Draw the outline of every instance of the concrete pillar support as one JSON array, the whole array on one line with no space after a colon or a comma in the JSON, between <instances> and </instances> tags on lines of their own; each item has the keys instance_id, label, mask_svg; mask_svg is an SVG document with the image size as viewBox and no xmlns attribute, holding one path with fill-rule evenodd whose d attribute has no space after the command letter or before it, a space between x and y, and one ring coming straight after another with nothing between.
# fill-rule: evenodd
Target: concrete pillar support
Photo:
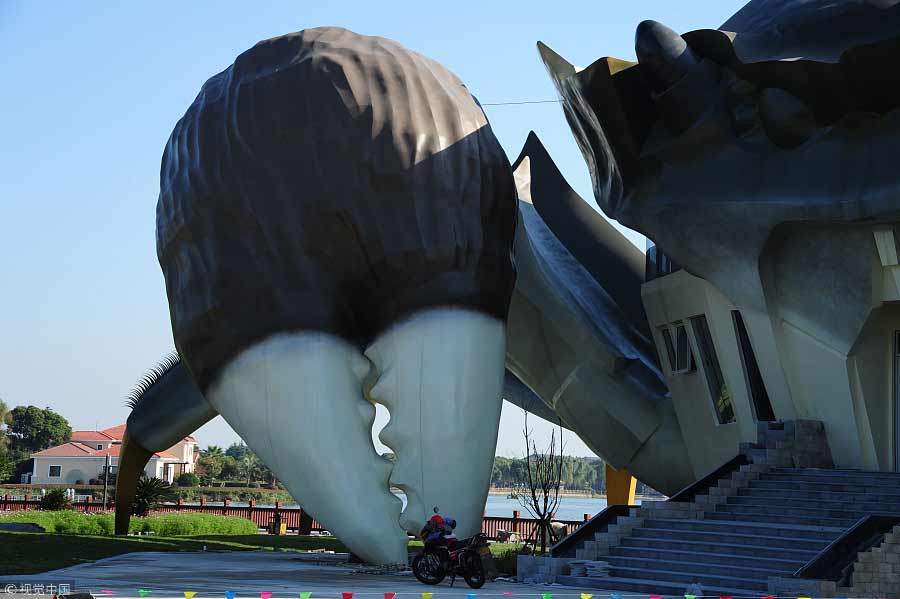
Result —
<instances>
[{"instance_id":1,"label":"concrete pillar support","mask_svg":"<svg viewBox=\"0 0 900 599\"><path fill-rule=\"evenodd\" d=\"M634 501L636 485L636 479L626 470L616 470L607 463L605 466L606 484L607 500L608 505L633 505Z\"/></svg>"}]
</instances>

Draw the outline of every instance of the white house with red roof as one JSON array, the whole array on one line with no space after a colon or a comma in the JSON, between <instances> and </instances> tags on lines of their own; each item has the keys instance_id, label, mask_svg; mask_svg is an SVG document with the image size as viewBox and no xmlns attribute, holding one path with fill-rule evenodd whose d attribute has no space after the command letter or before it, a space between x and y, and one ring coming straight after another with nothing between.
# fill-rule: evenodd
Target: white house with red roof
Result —
<instances>
[{"instance_id":1,"label":"white house with red roof","mask_svg":"<svg viewBox=\"0 0 900 599\"><path fill-rule=\"evenodd\" d=\"M99 431L74 431L69 442L32 454L33 468L30 483L35 484L89 484L92 479L102 479L107 457L110 457L111 473L116 473L121 442L125 428L124 424ZM159 478L171 483L183 473L193 472L196 462L199 458L199 445L193 437L186 437L165 451L153 454L145 468L147 476Z\"/></svg>"}]
</instances>

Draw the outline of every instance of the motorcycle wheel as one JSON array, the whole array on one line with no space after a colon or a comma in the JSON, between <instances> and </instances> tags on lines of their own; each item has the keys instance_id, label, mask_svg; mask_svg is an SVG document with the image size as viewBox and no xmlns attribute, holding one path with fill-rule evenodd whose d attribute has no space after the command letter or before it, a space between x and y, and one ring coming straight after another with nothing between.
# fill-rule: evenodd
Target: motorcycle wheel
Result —
<instances>
[{"instance_id":1,"label":"motorcycle wheel","mask_svg":"<svg viewBox=\"0 0 900 599\"><path fill-rule=\"evenodd\" d=\"M415 578L424 584L431 585L436 585L443 581L446 575L445 569L438 555L431 553L426 554L420 553L414 557L411 565Z\"/></svg>"},{"instance_id":2,"label":"motorcycle wheel","mask_svg":"<svg viewBox=\"0 0 900 599\"><path fill-rule=\"evenodd\" d=\"M466 583L472 588L477 589L482 587L485 583L485 574L481 558L478 554L472 553L466 554L466 566L464 576Z\"/></svg>"}]
</instances>

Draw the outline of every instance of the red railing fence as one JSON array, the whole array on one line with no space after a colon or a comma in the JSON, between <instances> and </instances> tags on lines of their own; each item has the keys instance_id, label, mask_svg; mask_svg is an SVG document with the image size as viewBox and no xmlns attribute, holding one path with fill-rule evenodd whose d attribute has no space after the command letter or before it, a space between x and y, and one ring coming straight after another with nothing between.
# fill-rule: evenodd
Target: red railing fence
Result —
<instances>
[{"instance_id":1,"label":"red railing fence","mask_svg":"<svg viewBox=\"0 0 900 599\"><path fill-rule=\"evenodd\" d=\"M278 513L288 530L293 532L299 530L303 510L298 507L286 507L279 501L275 505L259 506L252 499L245 505L234 506L228 498L222 502L209 503L202 499L197 503L184 503L182 499L177 502L160 505L154 512L159 513L181 512L190 513L209 513L241 517L252 521L260 528L267 528ZM512 517L483 516L482 531L491 539L499 539L501 531L514 533L524 540L536 530L537 520L529 518L522 518L520 511L514 509ZM0 498L0 510L7 511L40 510L40 497L26 495L22 498L5 495ZM97 513L114 510L114 501L109 501L106 511L101 501L93 501L89 496L86 500L73 503L73 510L91 513ZM570 534L579 526L590 518L590 514L584 514L584 521L558 521L566 526L566 534ZM326 530L324 526L313 520L311 530L320 532Z\"/></svg>"}]
</instances>

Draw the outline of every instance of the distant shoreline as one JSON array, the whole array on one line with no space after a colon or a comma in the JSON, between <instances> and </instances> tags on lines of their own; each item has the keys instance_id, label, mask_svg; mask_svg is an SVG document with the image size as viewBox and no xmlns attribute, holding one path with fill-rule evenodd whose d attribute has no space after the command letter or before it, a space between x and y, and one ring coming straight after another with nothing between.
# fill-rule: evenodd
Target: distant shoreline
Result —
<instances>
[{"instance_id":1,"label":"distant shoreline","mask_svg":"<svg viewBox=\"0 0 900 599\"><path fill-rule=\"evenodd\" d=\"M585 491L565 490L560 490L560 497L567 497L593 499L607 499L606 493L590 493ZM488 495L501 496L507 496L514 490L499 488L491 488ZM644 495L636 494L634 499L647 500L664 500L667 498L662 495Z\"/></svg>"}]
</instances>

